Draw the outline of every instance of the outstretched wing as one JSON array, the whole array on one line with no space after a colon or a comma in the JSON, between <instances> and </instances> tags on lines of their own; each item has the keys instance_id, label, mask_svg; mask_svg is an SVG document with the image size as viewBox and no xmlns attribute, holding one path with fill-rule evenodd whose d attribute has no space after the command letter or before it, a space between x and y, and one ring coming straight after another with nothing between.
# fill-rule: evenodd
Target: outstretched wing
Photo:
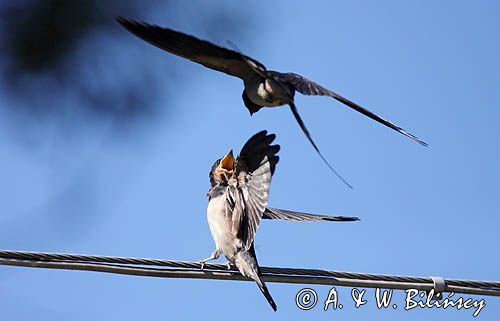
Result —
<instances>
[{"instance_id":1,"label":"outstretched wing","mask_svg":"<svg viewBox=\"0 0 500 321\"><path fill-rule=\"evenodd\" d=\"M244 207L244 211L233 211L233 228L238 232L238 236L243 242L246 249L250 248L261 219L268 203L269 191L272 176L279 158L276 154L280 149L279 145L270 145L275 138L275 134L267 135L267 131L261 131L249 139L242 149L236 162L235 175L238 181L238 191L243 201Z\"/></svg>"},{"instance_id":2,"label":"outstretched wing","mask_svg":"<svg viewBox=\"0 0 500 321\"><path fill-rule=\"evenodd\" d=\"M299 222L314 221L356 221L360 219L356 217L334 216L315 214L306 213L274 208L266 208L266 209L262 218L265 219L275 219L291 221Z\"/></svg>"},{"instance_id":3,"label":"outstretched wing","mask_svg":"<svg viewBox=\"0 0 500 321\"><path fill-rule=\"evenodd\" d=\"M129 31L138 37L162 49L171 53L203 65L209 68L234 76L244 79L253 75L256 68L265 70L265 67L259 62L254 59L232 50L215 45L207 41L174 30L153 25L147 23L121 17L117 17L118 22Z\"/></svg>"},{"instance_id":4,"label":"outstretched wing","mask_svg":"<svg viewBox=\"0 0 500 321\"><path fill-rule=\"evenodd\" d=\"M412 139L425 147L428 145L404 129L394 124L371 112L363 107L340 95L306 78L294 73L282 73L280 76L294 86L296 90L305 95L313 95L328 96L337 100L351 108L388 127Z\"/></svg>"}]
</instances>

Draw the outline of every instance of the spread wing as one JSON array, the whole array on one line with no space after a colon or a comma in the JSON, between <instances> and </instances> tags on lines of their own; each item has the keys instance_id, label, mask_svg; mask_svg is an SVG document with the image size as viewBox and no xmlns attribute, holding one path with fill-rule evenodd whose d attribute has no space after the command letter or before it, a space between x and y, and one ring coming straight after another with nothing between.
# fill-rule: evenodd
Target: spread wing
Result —
<instances>
[{"instance_id":1,"label":"spread wing","mask_svg":"<svg viewBox=\"0 0 500 321\"><path fill-rule=\"evenodd\" d=\"M334 216L315 214L306 213L274 208L266 208L266 209L262 218L265 219L277 219L291 221L299 222L314 221L356 221L360 219L356 217Z\"/></svg>"},{"instance_id":2,"label":"spread wing","mask_svg":"<svg viewBox=\"0 0 500 321\"><path fill-rule=\"evenodd\" d=\"M294 73L282 73L280 76L294 86L296 90L305 95L312 95L329 96L339 101L345 105L394 130L408 137L426 147L428 145L404 129L388 121L346 98L306 78Z\"/></svg>"},{"instance_id":3,"label":"spread wing","mask_svg":"<svg viewBox=\"0 0 500 321\"><path fill-rule=\"evenodd\" d=\"M174 30L153 25L147 23L121 17L117 17L117 21L129 31L138 37L162 49L171 53L203 65L209 68L234 76L244 79L255 74L256 70L265 70L266 68L258 61L235 51L215 45L209 42Z\"/></svg>"},{"instance_id":4,"label":"spread wing","mask_svg":"<svg viewBox=\"0 0 500 321\"><path fill-rule=\"evenodd\" d=\"M267 131L261 131L248 140L242 149L236 163L235 172L238 182L237 193L241 200L244 207L242 211L233 211L233 228L243 242L246 249L250 248L264 212L268 203L269 190L272 177L279 158L276 154L280 149L279 145L270 145L275 138L275 134L267 135Z\"/></svg>"}]
</instances>

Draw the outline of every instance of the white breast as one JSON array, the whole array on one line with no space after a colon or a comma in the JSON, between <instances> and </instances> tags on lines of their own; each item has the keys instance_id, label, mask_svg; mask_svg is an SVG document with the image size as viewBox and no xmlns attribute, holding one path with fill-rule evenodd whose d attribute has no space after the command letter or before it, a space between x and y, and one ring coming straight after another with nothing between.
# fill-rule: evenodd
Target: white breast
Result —
<instances>
[{"instance_id":1,"label":"white breast","mask_svg":"<svg viewBox=\"0 0 500 321\"><path fill-rule=\"evenodd\" d=\"M217 249L221 250L228 259L232 259L236 253L238 246L242 242L232 235L231 230L232 222L231 217L231 213L226 213L225 196L221 195L210 200L207 209L207 218L211 233Z\"/></svg>"},{"instance_id":2,"label":"white breast","mask_svg":"<svg viewBox=\"0 0 500 321\"><path fill-rule=\"evenodd\" d=\"M245 89L247 94L251 101L258 105L262 106L271 107L280 106L288 103L290 99L288 91L281 85L272 79L270 78L263 81L260 77L256 77L251 79L245 83Z\"/></svg>"}]
</instances>

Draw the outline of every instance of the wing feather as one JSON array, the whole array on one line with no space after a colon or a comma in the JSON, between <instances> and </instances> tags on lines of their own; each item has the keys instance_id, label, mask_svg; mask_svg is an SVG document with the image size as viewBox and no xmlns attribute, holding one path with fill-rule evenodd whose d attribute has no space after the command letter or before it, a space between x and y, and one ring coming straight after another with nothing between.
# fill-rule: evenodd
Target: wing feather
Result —
<instances>
[{"instance_id":1,"label":"wing feather","mask_svg":"<svg viewBox=\"0 0 500 321\"><path fill-rule=\"evenodd\" d=\"M283 80L287 81L299 92L304 95L313 95L328 96L337 100L349 107L382 124L408 137L422 145L427 147L427 144L415 136L404 129L377 115L356 103L324 87L304 77L294 73L281 73L280 76Z\"/></svg>"},{"instance_id":2,"label":"wing feather","mask_svg":"<svg viewBox=\"0 0 500 321\"><path fill-rule=\"evenodd\" d=\"M236 163L235 174L238 181L238 186L244 201L245 206L244 217L241 224L239 234L247 251L251 247L255 234L268 203L270 185L276 164L279 159L276 154L279 150L279 145L270 145L275 138L275 134L267 135L266 130L258 133L248 140L242 149Z\"/></svg>"},{"instance_id":3,"label":"wing feather","mask_svg":"<svg viewBox=\"0 0 500 321\"><path fill-rule=\"evenodd\" d=\"M265 70L265 66L256 60L241 53L225 48L216 45L209 42L175 30L161 27L143 22L121 17L117 17L117 21L130 32L145 41L159 48L207 67L224 73L244 79L250 77L256 73L256 69Z\"/></svg>"},{"instance_id":4,"label":"wing feather","mask_svg":"<svg viewBox=\"0 0 500 321\"><path fill-rule=\"evenodd\" d=\"M334 216L318 214L313 214L273 208L266 208L266 209L262 218L265 219L276 219L292 221L298 222L315 221L356 221L360 219L356 217Z\"/></svg>"}]
</instances>

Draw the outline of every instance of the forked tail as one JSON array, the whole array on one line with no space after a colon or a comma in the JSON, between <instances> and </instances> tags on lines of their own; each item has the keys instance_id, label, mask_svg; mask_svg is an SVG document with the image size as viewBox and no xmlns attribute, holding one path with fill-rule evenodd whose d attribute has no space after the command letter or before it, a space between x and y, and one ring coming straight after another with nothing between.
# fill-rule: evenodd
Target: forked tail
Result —
<instances>
[{"instance_id":1,"label":"forked tail","mask_svg":"<svg viewBox=\"0 0 500 321\"><path fill-rule=\"evenodd\" d=\"M277 306L272 297L267 287L262 278L253 247L253 243L249 251L243 251L238 253L236 258L235 263L239 270L243 275L251 278L256 281L259 288L274 311L277 311Z\"/></svg>"}]
</instances>

